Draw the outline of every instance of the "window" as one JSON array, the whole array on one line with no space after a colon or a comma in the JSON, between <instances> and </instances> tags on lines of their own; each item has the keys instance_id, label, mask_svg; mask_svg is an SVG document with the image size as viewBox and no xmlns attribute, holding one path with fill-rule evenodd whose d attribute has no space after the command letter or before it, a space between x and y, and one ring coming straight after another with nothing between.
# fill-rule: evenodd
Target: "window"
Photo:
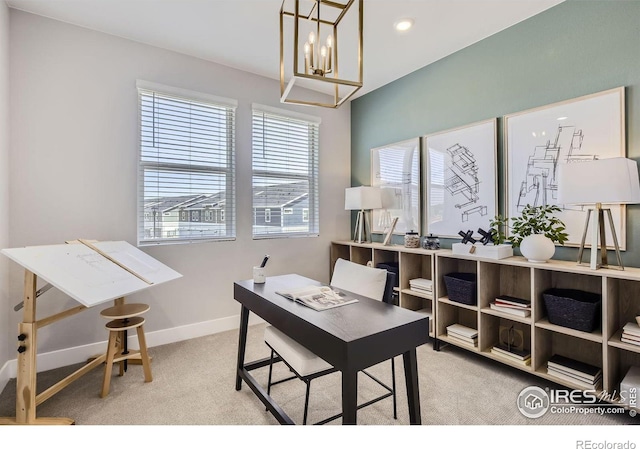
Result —
<instances>
[{"instance_id":1,"label":"window","mask_svg":"<svg viewBox=\"0 0 640 449\"><path fill-rule=\"evenodd\" d=\"M298 212L286 220L276 219L267 226L258 219L253 222L253 238L277 238L297 236L317 236L319 231L318 170L319 132L319 118L254 104L253 109L252 142L252 184L254 217L259 217L259 209L290 210L307 210L305 218Z\"/></svg>"},{"instance_id":2,"label":"window","mask_svg":"<svg viewBox=\"0 0 640 449\"><path fill-rule=\"evenodd\" d=\"M264 221L267 223L271 222L271 210L270 208L266 208L264 212L265 216Z\"/></svg>"},{"instance_id":3,"label":"window","mask_svg":"<svg viewBox=\"0 0 640 449\"><path fill-rule=\"evenodd\" d=\"M284 208L283 210L283 214L286 215L292 215L293 213L293 208Z\"/></svg>"},{"instance_id":4,"label":"window","mask_svg":"<svg viewBox=\"0 0 640 449\"><path fill-rule=\"evenodd\" d=\"M235 238L235 117L236 101L146 82L138 81L140 120L140 146L138 212L138 245L218 240L230 240ZM224 222L200 219L206 206L222 210L228 219Z\"/></svg>"}]
</instances>

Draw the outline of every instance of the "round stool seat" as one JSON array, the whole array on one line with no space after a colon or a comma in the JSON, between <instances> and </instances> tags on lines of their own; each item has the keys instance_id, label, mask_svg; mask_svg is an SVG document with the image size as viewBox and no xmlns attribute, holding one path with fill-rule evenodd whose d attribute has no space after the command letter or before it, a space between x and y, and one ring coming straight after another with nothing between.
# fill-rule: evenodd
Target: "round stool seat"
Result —
<instances>
[{"instance_id":1,"label":"round stool seat","mask_svg":"<svg viewBox=\"0 0 640 449\"><path fill-rule=\"evenodd\" d=\"M124 320L118 319L120 320L114 320L109 322L104 326L110 331L123 331L139 327L145 323L145 319L142 317L134 317Z\"/></svg>"},{"instance_id":2,"label":"round stool seat","mask_svg":"<svg viewBox=\"0 0 640 449\"><path fill-rule=\"evenodd\" d=\"M132 303L130 304L124 304L118 305L102 310L100 313L103 318L112 320L119 319L130 318L135 316L140 315L146 312L150 309L149 305L140 303Z\"/></svg>"}]
</instances>

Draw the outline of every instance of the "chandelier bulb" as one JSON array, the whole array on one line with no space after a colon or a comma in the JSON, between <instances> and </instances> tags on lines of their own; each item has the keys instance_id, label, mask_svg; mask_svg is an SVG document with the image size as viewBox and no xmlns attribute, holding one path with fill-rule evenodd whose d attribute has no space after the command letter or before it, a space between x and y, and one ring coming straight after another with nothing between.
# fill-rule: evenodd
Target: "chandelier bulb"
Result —
<instances>
[{"instance_id":1,"label":"chandelier bulb","mask_svg":"<svg viewBox=\"0 0 640 449\"><path fill-rule=\"evenodd\" d=\"M333 43L333 39L331 34L330 33L327 37L326 41L326 45L328 48L332 48Z\"/></svg>"},{"instance_id":2,"label":"chandelier bulb","mask_svg":"<svg viewBox=\"0 0 640 449\"><path fill-rule=\"evenodd\" d=\"M310 44L314 44L315 42L315 33L313 31L309 33L309 35L308 40Z\"/></svg>"}]
</instances>

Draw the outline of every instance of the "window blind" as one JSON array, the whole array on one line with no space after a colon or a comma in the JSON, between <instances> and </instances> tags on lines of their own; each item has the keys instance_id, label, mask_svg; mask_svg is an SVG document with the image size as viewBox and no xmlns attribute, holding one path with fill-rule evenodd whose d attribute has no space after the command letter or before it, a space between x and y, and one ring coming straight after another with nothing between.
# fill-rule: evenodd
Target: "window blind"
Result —
<instances>
[{"instance_id":1,"label":"window blind","mask_svg":"<svg viewBox=\"0 0 640 449\"><path fill-rule=\"evenodd\" d=\"M281 238L301 236L317 236L319 232L318 154L319 150L319 128L320 122L318 118L253 104L252 113L252 160L253 238Z\"/></svg>"},{"instance_id":2,"label":"window blind","mask_svg":"<svg viewBox=\"0 0 640 449\"><path fill-rule=\"evenodd\" d=\"M235 101L184 90L138 81L140 136L138 214L138 245L144 245L234 239L236 227L235 220Z\"/></svg>"}]
</instances>

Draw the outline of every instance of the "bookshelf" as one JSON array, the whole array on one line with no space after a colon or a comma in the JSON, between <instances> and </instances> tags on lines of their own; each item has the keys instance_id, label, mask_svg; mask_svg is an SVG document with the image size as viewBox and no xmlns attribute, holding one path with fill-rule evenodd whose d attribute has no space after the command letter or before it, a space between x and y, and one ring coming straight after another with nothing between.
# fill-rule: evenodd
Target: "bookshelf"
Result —
<instances>
[{"instance_id":1,"label":"bookshelf","mask_svg":"<svg viewBox=\"0 0 640 449\"><path fill-rule=\"evenodd\" d=\"M602 368L602 385L597 391L604 393L620 392L620 384L631 366L640 366L640 346L621 342L622 327L640 314L640 268L628 267L624 270L610 269L591 270L588 266L580 266L572 261L551 260L546 263L532 263L518 256L498 260L478 257L470 254L454 254L448 249L434 251L405 247L401 245L384 246L380 243L358 244L347 240L331 243L331 267L339 257L365 264L371 260L375 264L388 261L398 262L400 284L398 290L400 307L431 312L432 318L430 332L436 350L444 343L454 345L569 388L581 388L577 385L547 373L547 363L554 353ZM542 294L549 288L577 289L602 295L602 309L598 324L593 332L585 332L549 323ZM477 305L469 305L450 301L443 276L454 272L471 272L477 274ZM505 328L512 329L522 337L524 348L531 353L530 364L510 360L490 351L500 340L500 334ZM507 314L490 308L497 295L506 295L531 300L531 315L526 317ZM478 330L477 347L466 345L447 336L447 327L456 323ZM421 277L433 280L433 295L409 290L409 279Z\"/></svg>"}]
</instances>

